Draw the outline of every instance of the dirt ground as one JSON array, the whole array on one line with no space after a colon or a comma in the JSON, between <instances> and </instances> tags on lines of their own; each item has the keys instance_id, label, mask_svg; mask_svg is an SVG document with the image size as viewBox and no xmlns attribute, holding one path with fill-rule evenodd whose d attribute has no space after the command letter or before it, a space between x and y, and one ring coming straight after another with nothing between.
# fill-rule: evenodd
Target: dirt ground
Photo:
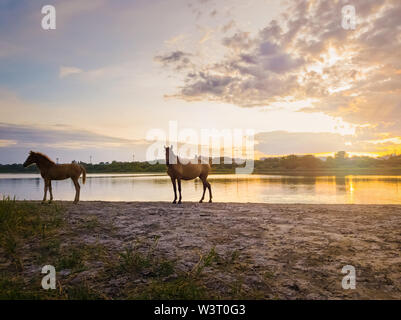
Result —
<instances>
[{"instance_id":1,"label":"dirt ground","mask_svg":"<svg viewBox=\"0 0 401 320\"><path fill-rule=\"evenodd\" d=\"M100 243L110 250L117 251L136 241L159 236L158 250L163 256L176 261L180 270L191 270L203 254L212 248L221 256L236 256L232 263L237 265L235 272L229 272L224 268L205 268L205 277L209 277L209 287L221 283L231 284L239 283L244 292L258 292L258 298L270 299L401 299L401 206L387 205L304 205L233 203L185 203L180 205L158 202L82 202L77 205L67 204L67 224L79 225L95 217L98 222L107 228L98 228L95 233L82 232L72 240L75 244L86 243ZM343 290L341 283L344 276L341 272L344 265L353 265L356 270L356 290ZM110 284L102 283L104 292L113 296Z\"/></svg>"}]
</instances>

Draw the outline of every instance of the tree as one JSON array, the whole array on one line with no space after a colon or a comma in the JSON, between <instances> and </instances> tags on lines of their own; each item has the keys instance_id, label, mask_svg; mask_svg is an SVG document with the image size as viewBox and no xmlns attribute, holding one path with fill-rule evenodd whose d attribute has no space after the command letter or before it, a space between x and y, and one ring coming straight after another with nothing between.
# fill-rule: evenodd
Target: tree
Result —
<instances>
[{"instance_id":1,"label":"tree","mask_svg":"<svg viewBox=\"0 0 401 320\"><path fill-rule=\"evenodd\" d=\"M335 154L335 159L339 159L343 160L347 158L348 158L348 156L346 152L344 151L340 151Z\"/></svg>"}]
</instances>

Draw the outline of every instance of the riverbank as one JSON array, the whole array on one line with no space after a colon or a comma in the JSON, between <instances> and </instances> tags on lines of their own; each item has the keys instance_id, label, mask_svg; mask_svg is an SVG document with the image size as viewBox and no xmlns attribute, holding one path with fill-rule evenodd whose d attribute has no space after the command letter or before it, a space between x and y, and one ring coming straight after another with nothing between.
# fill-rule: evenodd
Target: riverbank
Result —
<instances>
[{"instance_id":1,"label":"riverbank","mask_svg":"<svg viewBox=\"0 0 401 320\"><path fill-rule=\"evenodd\" d=\"M401 168L337 168L315 169L260 169L256 168L251 174L258 175L274 175L297 176L336 176L365 175L370 176L375 175L382 176L395 175L393 176L401 175ZM88 171L88 175L114 175L167 175L165 167L158 171L132 171L128 170L120 171ZM0 170L0 175L12 175L35 174L39 174L39 171L34 167L29 167L16 170ZM217 170L212 168L211 174L217 175L232 174L236 174L235 169Z\"/></svg>"},{"instance_id":2,"label":"riverbank","mask_svg":"<svg viewBox=\"0 0 401 320\"><path fill-rule=\"evenodd\" d=\"M0 250L1 298L83 299L158 299L191 298L262 299L401 299L401 242L401 206L391 205L304 205L233 203L186 203L179 205L161 202L95 202L68 203L59 201L51 205L41 205L36 202L16 202L16 206L28 206L21 211L31 213L27 221L41 219L35 230L27 232L24 228L9 234L15 244L11 246L3 233ZM56 267L60 290L46 291L40 288L41 267L49 263ZM341 286L342 277L341 270L347 264L356 268L356 290L344 290Z\"/></svg>"}]
</instances>

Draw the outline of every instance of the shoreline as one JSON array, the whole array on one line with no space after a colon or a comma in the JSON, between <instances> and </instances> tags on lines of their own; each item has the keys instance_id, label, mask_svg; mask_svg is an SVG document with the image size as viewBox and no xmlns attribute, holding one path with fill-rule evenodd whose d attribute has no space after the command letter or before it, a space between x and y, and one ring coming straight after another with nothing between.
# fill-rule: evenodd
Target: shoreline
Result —
<instances>
[{"instance_id":1,"label":"shoreline","mask_svg":"<svg viewBox=\"0 0 401 320\"><path fill-rule=\"evenodd\" d=\"M348 206L352 207L356 206L365 207L392 207L401 208L401 199L400 204L388 203L381 204L373 203L306 203L302 202L298 203L289 203L279 202L275 203L259 202L222 202L213 200L211 204L206 199L202 204L197 201L184 201L180 204L173 204L171 200L165 201L153 201L135 200L131 201L121 200L80 200L77 204L73 204L73 200L53 200L49 205L48 200L43 204L42 204L42 200L16 199L14 202L39 204L46 206L57 205L79 207L80 204L116 204L117 206L120 204L131 204L135 205L142 204L145 206L150 205L155 205L157 206L162 205L176 207L184 209L186 205L199 206L225 205L228 206L232 205L234 206L238 205L242 206L246 205L255 206L314 206L318 207L343 206ZM14 199L10 197L10 201Z\"/></svg>"},{"instance_id":2,"label":"shoreline","mask_svg":"<svg viewBox=\"0 0 401 320\"><path fill-rule=\"evenodd\" d=\"M397 176L401 175L401 168L329 168L325 169L300 169L256 170L249 175L273 175L296 176L330 176L343 175L347 176L352 175L373 175L384 176L393 175ZM110 175L114 174L119 175L167 175L165 171L156 171L152 172L140 171L124 171L90 172L89 170L88 175L100 175L105 174ZM230 174L228 175L236 174L234 170L212 171L209 173L212 175L221 175ZM13 174L17 175L22 174L40 174L40 172L0 172L0 175Z\"/></svg>"}]
</instances>

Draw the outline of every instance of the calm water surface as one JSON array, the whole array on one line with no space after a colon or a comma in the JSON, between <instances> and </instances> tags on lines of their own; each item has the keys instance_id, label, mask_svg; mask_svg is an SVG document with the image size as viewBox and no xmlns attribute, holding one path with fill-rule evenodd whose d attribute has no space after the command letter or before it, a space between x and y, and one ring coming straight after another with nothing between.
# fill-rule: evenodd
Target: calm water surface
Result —
<instances>
[{"instance_id":1,"label":"calm water surface","mask_svg":"<svg viewBox=\"0 0 401 320\"><path fill-rule=\"evenodd\" d=\"M211 175L209 179L213 192L213 200L217 202L250 202L273 203L334 203L347 204L351 203L360 204L401 204L401 176L295 176L263 175ZM169 177L165 175L133 174L89 174L86 183L81 189L81 200L128 201L171 201L173 197L172 185ZM40 176L35 174L0 174L0 196L14 196L20 200L40 200L43 196L44 183ZM58 200L74 200L75 190L71 180L52 181L54 198ZM184 201L199 201L203 189L201 181L198 179L182 183ZM205 200L209 200L207 195Z\"/></svg>"}]
</instances>

